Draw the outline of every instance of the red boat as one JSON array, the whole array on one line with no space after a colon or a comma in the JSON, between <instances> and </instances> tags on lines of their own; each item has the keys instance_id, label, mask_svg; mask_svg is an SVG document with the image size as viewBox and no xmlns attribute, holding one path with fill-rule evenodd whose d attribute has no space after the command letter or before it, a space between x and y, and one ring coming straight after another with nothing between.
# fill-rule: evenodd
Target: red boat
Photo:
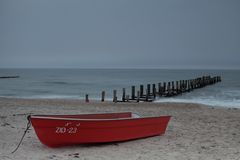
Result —
<instances>
[{"instance_id":1,"label":"red boat","mask_svg":"<svg viewBox=\"0 0 240 160\"><path fill-rule=\"evenodd\" d=\"M123 113L115 113L93 114L71 115L31 115L29 118L31 122L40 141L44 144L50 147L59 147L67 145L81 144L88 143L94 143L113 142L124 141L141 138L159 135L164 134L168 123L170 119L170 116L150 117L141 117L128 111Z\"/></svg>"}]
</instances>

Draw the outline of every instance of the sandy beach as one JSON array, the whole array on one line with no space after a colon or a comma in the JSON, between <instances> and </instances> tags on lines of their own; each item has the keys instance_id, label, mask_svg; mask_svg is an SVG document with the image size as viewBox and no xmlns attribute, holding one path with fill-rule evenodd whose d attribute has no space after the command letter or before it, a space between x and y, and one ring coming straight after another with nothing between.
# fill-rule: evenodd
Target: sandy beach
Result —
<instances>
[{"instance_id":1,"label":"sandy beach","mask_svg":"<svg viewBox=\"0 0 240 160\"><path fill-rule=\"evenodd\" d=\"M15 160L45 160L50 159L55 160L59 159L64 160L74 159L89 160L93 159L102 160L119 159L134 160L154 159L169 160L240 160L240 109L232 108L227 108L213 107L196 104L172 103L130 103L94 102L87 103L77 100L62 100L58 99L52 100L43 99L39 100L30 99L16 99L0 98L0 160L6 160L10 159ZM18 151L13 154L9 154L17 145L25 129L27 121L26 117L30 114L74 114L87 113L110 112L117 112L120 111L131 111L139 114L143 116L148 116L171 115L172 117L165 135L118 143L99 144L89 145L81 145L58 148L49 148L41 144L32 128L27 133Z\"/></svg>"}]
</instances>

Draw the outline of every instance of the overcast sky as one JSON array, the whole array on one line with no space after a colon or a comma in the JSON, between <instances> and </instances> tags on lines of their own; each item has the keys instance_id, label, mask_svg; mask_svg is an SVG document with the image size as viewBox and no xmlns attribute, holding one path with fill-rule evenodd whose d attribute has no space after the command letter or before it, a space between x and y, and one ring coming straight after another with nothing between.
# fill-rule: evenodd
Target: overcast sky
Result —
<instances>
[{"instance_id":1,"label":"overcast sky","mask_svg":"<svg viewBox=\"0 0 240 160\"><path fill-rule=\"evenodd\" d=\"M0 68L30 68L34 67L61 68L236 68L240 69L240 0L131 0L18 0L0 0Z\"/></svg>"}]
</instances>

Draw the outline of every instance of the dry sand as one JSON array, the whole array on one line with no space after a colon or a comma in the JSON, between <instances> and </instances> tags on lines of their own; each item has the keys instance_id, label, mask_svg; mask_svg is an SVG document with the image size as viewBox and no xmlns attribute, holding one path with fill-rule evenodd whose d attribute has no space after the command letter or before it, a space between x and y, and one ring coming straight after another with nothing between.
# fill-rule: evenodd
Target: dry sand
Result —
<instances>
[{"instance_id":1,"label":"dry sand","mask_svg":"<svg viewBox=\"0 0 240 160\"><path fill-rule=\"evenodd\" d=\"M212 107L196 104L164 103L119 103L115 104L111 102L93 102L87 103L76 100L34 100L12 99L0 98L0 160L16 159L17 160L45 160L49 159L56 160L67 160L74 159L89 160L93 159L102 160L126 160L130 159L133 160L137 159L142 160L146 159L151 160L157 159L166 160L232 160L240 160L240 109L230 109L226 108ZM108 112L117 112L120 111L130 111L138 113L144 116L173 115L165 135L119 143L115 143L96 145L81 145L51 149L41 144L37 138L32 128L27 134L17 152L13 154L9 154L17 145L24 131L27 122L26 118L28 114L74 114L85 113Z\"/></svg>"}]
</instances>

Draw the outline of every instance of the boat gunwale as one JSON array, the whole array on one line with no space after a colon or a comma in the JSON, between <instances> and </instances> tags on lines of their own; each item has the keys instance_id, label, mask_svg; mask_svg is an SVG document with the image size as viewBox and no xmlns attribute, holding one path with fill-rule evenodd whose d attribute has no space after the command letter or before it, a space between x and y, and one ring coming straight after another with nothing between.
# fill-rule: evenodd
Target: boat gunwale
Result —
<instances>
[{"instance_id":1,"label":"boat gunwale","mask_svg":"<svg viewBox=\"0 0 240 160\"><path fill-rule=\"evenodd\" d=\"M132 112L132 116L134 114L139 116L137 117L135 117L131 116L133 117L119 118L103 119L92 119L76 118L72 118L56 117L50 117L55 115L32 115L31 114L31 119L37 119L52 120L65 120L86 121L112 121L127 120L143 119L159 118L168 117L172 117L169 115L160 116L156 116L142 117L137 114L133 113ZM61 116L61 115L56 115L57 116ZM62 117L63 116L64 116L63 114Z\"/></svg>"}]
</instances>

